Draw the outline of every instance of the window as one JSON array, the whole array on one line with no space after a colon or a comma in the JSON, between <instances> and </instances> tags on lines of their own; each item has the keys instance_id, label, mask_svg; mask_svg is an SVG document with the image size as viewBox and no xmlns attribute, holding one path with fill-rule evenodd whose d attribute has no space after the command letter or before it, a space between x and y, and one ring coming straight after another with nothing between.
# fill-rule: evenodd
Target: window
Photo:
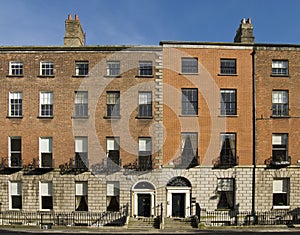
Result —
<instances>
[{"instance_id":1,"label":"window","mask_svg":"<svg viewBox=\"0 0 300 235\"><path fill-rule=\"evenodd\" d=\"M52 62L40 62L40 76L54 76L54 63Z\"/></svg>"},{"instance_id":2,"label":"window","mask_svg":"<svg viewBox=\"0 0 300 235\"><path fill-rule=\"evenodd\" d=\"M187 74L197 74L198 72L198 58L182 58L181 61L181 67L182 65L181 69L182 73Z\"/></svg>"},{"instance_id":3,"label":"window","mask_svg":"<svg viewBox=\"0 0 300 235\"><path fill-rule=\"evenodd\" d=\"M19 181L10 181L9 184L10 202L10 209L22 209L22 183Z\"/></svg>"},{"instance_id":4,"label":"window","mask_svg":"<svg viewBox=\"0 0 300 235\"><path fill-rule=\"evenodd\" d=\"M52 154L52 137L41 137L39 140L40 158L40 167L42 167L51 168L52 166L53 157Z\"/></svg>"},{"instance_id":5,"label":"window","mask_svg":"<svg viewBox=\"0 0 300 235\"><path fill-rule=\"evenodd\" d=\"M22 92L10 92L9 95L9 116L12 117L22 117Z\"/></svg>"},{"instance_id":6,"label":"window","mask_svg":"<svg viewBox=\"0 0 300 235\"><path fill-rule=\"evenodd\" d=\"M287 116L289 115L288 92L289 91L282 91L276 90L278 91L272 91L272 114L273 116L282 117Z\"/></svg>"},{"instance_id":7,"label":"window","mask_svg":"<svg viewBox=\"0 0 300 235\"><path fill-rule=\"evenodd\" d=\"M21 167L22 165L22 144L21 137L10 137L9 140L9 152L10 150L9 157L9 166L12 167Z\"/></svg>"},{"instance_id":8,"label":"window","mask_svg":"<svg viewBox=\"0 0 300 235\"><path fill-rule=\"evenodd\" d=\"M88 211L88 183L86 182L75 182L75 211Z\"/></svg>"},{"instance_id":9,"label":"window","mask_svg":"<svg viewBox=\"0 0 300 235\"><path fill-rule=\"evenodd\" d=\"M272 63L272 75L280 75L287 76L288 74L288 61L286 60L273 60Z\"/></svg>"},{"instance_id":10,"label":"window","mask_svg":"<svg viewBox=\"0 0 300 235\"><path fill-rule=\"evenodd\" d=\"M152 117L152 92L139 92L139 105L138 116L141 117Z\"/></svg>"},{"instance_id":11,"label":"window","mask_svg":"<svg viewBox=\"0 0 300 235\"><path fill-rule=\"evenodd\" d=\"M120 204L120 200L119 195L120 194L119 190L120 186L119 187L119 182L107 182L106 196L107 202L107 211L119 211Z\"/></svg>"},{"instance_id":12,"label":"window","mask_svg":"<svg viewBox=\"0 0 300 235\"><path fill-rule=\"evenodd\" d=\"M9 73L10 76L23 76L23 62L10 62Z\"/></svg>"},{"instance_id":13,"label":"window","mask_svg":"<svg viewBox=\"0 0 300 235\"><path fill-rule=\"evenodd\" d=\"M108 168L113 168L116 166L120 166L120 138L118 137L107 137L106 142L107 143L106 147L106 151L108 163Z\"/></svg>"},{"instance_id":14,"label":"window","mask_svg":"<svg viewBox=\"0 0 300 235\"><path fill-rule=\"evenodd\" d=\"M41 210L52 210L53 208L53 203L52 186L52 182L40 182L40 202Z\"/></svg>"},{"instance_id":15,"label":"window","mask_svg":"<svg viewBox=\"0 0 300 235\"><path fill-rule=\"evenodd\" d=\"M182 114L187 115L198 115L198 89L190 88L186 88L188 89L182 89Z\"/></svg>"},{"instance_id":16,"label":"window","mask_svg":"<svg viewBox=\"0 0 300 235\"><path fill-rule=\"evenodd\" d=\"M88 117L88 92L86 91L78 91L76 92L75 93L75 105L74 110L75 114L74 115L75 117L84 118Z\"/></svg>"},{"instance_id":17,"label":"window","mask_svg":"<svg viewBox=\"0 0 300 235\"><path fill-rule=\"evenodd\" d=\"M289 206L289 188L290 183L288 178L284 178L286 179L274 179L273 182L273 206L276 207Z\"/></svg>"},{"instance_id":18,"label":"window","mask_svg":"<svg viewBox=\"0 0 300 235\"><path fill-rule=\"evenodd\" d=\"M108 61L107 64L107 69L106 67L107 72L106 75L109 76L120 76L120 62L118 61Z\"/></svg>"},{"instance_id":19,"label":"window","mask_svg":"<svg viewBox=\"0 0 300 235\"><path fill-rule=\"evenodd\" d=\"M198 164L198 133L188 132L185 132L181 133L181 165L187 167L191 167Z\"/></svg>"},{"instance_id":20,"label":"window","mask_svg":"<svg viewBox=\"0 0 300 235\"><path fill-rule=\"evenodd\" d=\"M148 170L152 169L152 142L151 137L139 137L138 142L139 140L139 151L138 168L141 170Z\"/></svg>"},{"instance_id":21,"label":"window","mask_svg":"<svg viewBox=\"0 0 300 235\"><path fill-rule=\"evenodd\" d=\"M75 137L75 168L80 169L87 169L88 165L88 138L86 137Z\"/></svg>"},{"instance_id":22,"label":"window","mask_svg":"<svg viewBox=\"0 0 300 235\"><path fill-rule=\"evenodd\" d=\"M89 72L89 62L87 61L76 61L75 64L75 75L78 76L87 76Z\"/></svg>"},{"instance_id":23,"label":"window","mask_svg":"<svg viewBox=\"0 0 300 235\"><path fill-rule=\"evenodd\" d=\"M140 61L139 64L139 76L151 76L153 75L152 68L152 61Z\"/></svg>"},{"instance_id":24,"label":"window","mask_svg":"<svg viewBox=\"0 0 300 235\"><path fill-rule=\"evenodd\" d=\"M40 92L40 117L52 117L53 115L53 93L51 92Z\"/></svg>"},{"instance_id":25,"label":"window","mask_svg":"<svg viewBox=\"0 0 300 235\"><path fill-rule=\"evenodd\" d=\"M120 92L118 91L109 91L106 93L107 97L107 101L106 99L107 105L107 117L119 117L120 115Z\"/></svg>"},{"instance_id":26,"label":"window","mask_svg":"<svg viewBox=\"0 0 300 235\"><path fill-rule=\"evenodd\" d=\"M217 182L218 183L217 187L219 199L217 207L217 209L234 209L234 205L235 195L234 190L235 184L235 180L232 178L219 178Z\"/></svg>"},{"instance_id":27,"label":"window","mask_svg":"<svg viewBox=\"0 0 300 235\"><path fill-rule=\"evenodd\" d=\"M220 135L221 144L220 142L220 146L221 148L220 155L220 165L225 166L231 166L236 165L236 134L234 133L224 133Z\"/></svg>"},{"instance_id":28,"label":"window","mask_svg":"<svg viewBox=\"0 0 300 235\"><path fill-rule=\"evenodd\" d=\"M276 162L288 161L288 134L273 134L272 137L272 159L275 163Z\"/></svg>"},{"instance_id":29,"label":"window","mask_svg":"<svg viewBox=\"0 0 300 235\"><path fill-rule=\"evenodd\" d=\"M221 59L220 62L220 70L221 74L236 74L236 59Z\"/></svg>"},{"instance_id":30,"label":"window","mask_svg":"<svg viewBox=\"0 0 300 235\"><path fill-rule=\"evenodd\" d=\"M235 115L237 114L236 107L236 90L221 90L221 115Z\"/></svg>"}]
</instances>

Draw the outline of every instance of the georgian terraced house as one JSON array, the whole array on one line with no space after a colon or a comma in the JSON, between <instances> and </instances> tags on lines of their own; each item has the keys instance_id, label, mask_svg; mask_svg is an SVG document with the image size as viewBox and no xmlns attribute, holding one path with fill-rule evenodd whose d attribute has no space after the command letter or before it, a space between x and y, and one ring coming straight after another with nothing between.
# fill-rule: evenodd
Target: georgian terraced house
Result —
<instances>
[{"instance_id":1,"label":"georgian terraced house","mask_svg":"<svg viewBox=\"0 0 300 235\"><path fill-rule=\"evenodd\" d=\"M70 14L65 22L64 46L0 46L0 118L1 132L0 199L2 216L14 212L27 213L31 212L51 214L79 214L121 212L126 204L126 216L142 218L160 218L160 223L173 221L161 218L186 218L209 211L248 212L278 210L290 211L299 207L299 153L300 111L298 105L300 101L299 88L299 45L254 44L253 27L250 19L242 20L233 43L162 41L159 46L89 46L85 44L85 36L77 14L73 20ZM95 225L100 219L94 214L95 219L87 219L78 225ZM15 219L2 217L1 224L12 223ZM64 224L73 225L77 223L65 220ZM52 220L49 216L54 225L61 220Z\"/></svg>"}]
</instances>

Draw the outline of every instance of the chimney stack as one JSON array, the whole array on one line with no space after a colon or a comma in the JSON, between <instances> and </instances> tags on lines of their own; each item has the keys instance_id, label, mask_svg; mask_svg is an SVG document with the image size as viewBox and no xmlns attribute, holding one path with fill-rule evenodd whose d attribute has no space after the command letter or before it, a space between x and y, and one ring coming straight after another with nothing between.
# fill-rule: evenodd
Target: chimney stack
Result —
<instances>
[{"instance_id":1,"label":"chimney stack","mask_svg":"<svg viewBox=\"0 0 300 235\"><path fill-rule=\"evenodd\" d=\"M65 22L65 30L64 45L73 47L84 46L85 44L85 33L83 32L81 24L79 18L77 14L75 15L75 19L73 20L71 15L69 14L67 19Z\"/></svg>"},{"instance_id":2,"label":"chimney stack","mask_svg":"<svg viewBox=\"0 0 300 235\"><path fill-rule=\"evenodd\" d=\"M253 28L253 26L251 22L251 20L249 17L246 21L245 17L244 19L242 19L241 23L236 33L234 40L235 43L254 43Z\"/></svg>"}]
</instances>

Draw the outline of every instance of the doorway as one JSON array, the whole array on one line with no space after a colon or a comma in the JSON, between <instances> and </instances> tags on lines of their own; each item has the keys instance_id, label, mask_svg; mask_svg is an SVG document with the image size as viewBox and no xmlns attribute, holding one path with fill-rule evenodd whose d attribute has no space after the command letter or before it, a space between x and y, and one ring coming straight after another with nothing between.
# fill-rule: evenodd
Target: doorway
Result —
<instances>
[{"instance_id":1,"label":"doorway","mask_svg":"<svg viewBox=\"0 0 300 235\"><path fill-rule=\"evenodd\" d=\"M149 194L138 194L138 216L149 217L150 217L151 213L151 195Z\"/></svg>"},{"instance_id":2,"label":"doorway","mask_svg":"<svg viewBox=\"0 0 300 235\"><path fill-rule=\"evenodd\" d=\"M185 198L186 194L184 193L172 193L172 217L185 217Z\"/></svg>"}]
</instances>

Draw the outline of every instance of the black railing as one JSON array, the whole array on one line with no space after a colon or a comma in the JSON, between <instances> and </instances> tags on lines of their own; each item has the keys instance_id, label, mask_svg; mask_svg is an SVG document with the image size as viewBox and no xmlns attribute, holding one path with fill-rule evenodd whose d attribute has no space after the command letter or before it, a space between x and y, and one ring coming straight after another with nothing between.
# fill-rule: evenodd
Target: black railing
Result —
<instances>
[{"instance_id":1,"label":"black railing","mask_svg":"<svg viewBox=\"0 0 300 235\"><path fill-rule=\"evenodd\" d=\"M101 159L103 160L99 163L98 163L91 165L91 171L95 174L108 173L112 173L117 172L121 170L121 166L122 164L121 159L116 159L112 160L112 159L108 157L104 159Z\"/></svg>"},{"instance_id":2,"label":"black railing","mask_svg":"<svg viewBox=\"0 0 300 235\"><path fill-rule=\"evenodd\" d=\"M195 167L199 165L199 156L195 155L197 156L181 156L173 160L174 167L180 169L187 169Z\"/></svg>"},{"instance_id":3,"label":"black railing","mask_svg":"<svg viewBox=\"0 0 300 235\"><path fill-rule=\"evenodd\" d=\"M230 168L238 165L239 163L239 157L237 156L231 156L223 155L221 156L220 156L213 162L214 166L214 168Z\"/></svg>"},{"instance_id":4,"label":"black railing","mask_svg":"<svg viewBox=\"0 0 300 235\"><path fill-rule=\"evenodd\" d=\"M121 226L125 224L128 213L128 205L124 205L119 211L111 212L72 212L68 213L52 212L32 212L12 211L8 211L0 212L0 219L2 223L1 225L23 225L42 226L46 225L53 226L91 226L95 227L104 226Z\"/></svg>"},{"instance_id":5,"label":"black railing","mask_svg":"<svg viewBox=\"0 0 300 235\"><path fill-rule=\"evenodd\" d=\"M134 162L130 163L127 164L122 167L126 170L139 171L148 171L153 170L153 168L152 155L149 155L145 156L140 156L138 161L137 158Z\"/></svg>"},{"instance_id":6,"label":"black railing","mask_svg":"<svg viewBox=\"0 0 300 235\"><path fill-rule=\"evenodd\" d=\"M291 156L277 157L279 156L271 156L271 157L265 160L265 164L269 167L272 167L277 168L289 166L291 163Z\"/></svg>"},{"instance_id":7,"label":"black railing","mask_svg":"<svg viewBox=\"0 0 300 235\"><path fill-rule=\"evenodd\" d=\"M88 171L88 167L86 165L82 160L78 158L75 160L73 159L75 158L70 158L69 161L64 164L59 165L60 173L63 174L79 174Z\"/></svg>"}]
</instances>

